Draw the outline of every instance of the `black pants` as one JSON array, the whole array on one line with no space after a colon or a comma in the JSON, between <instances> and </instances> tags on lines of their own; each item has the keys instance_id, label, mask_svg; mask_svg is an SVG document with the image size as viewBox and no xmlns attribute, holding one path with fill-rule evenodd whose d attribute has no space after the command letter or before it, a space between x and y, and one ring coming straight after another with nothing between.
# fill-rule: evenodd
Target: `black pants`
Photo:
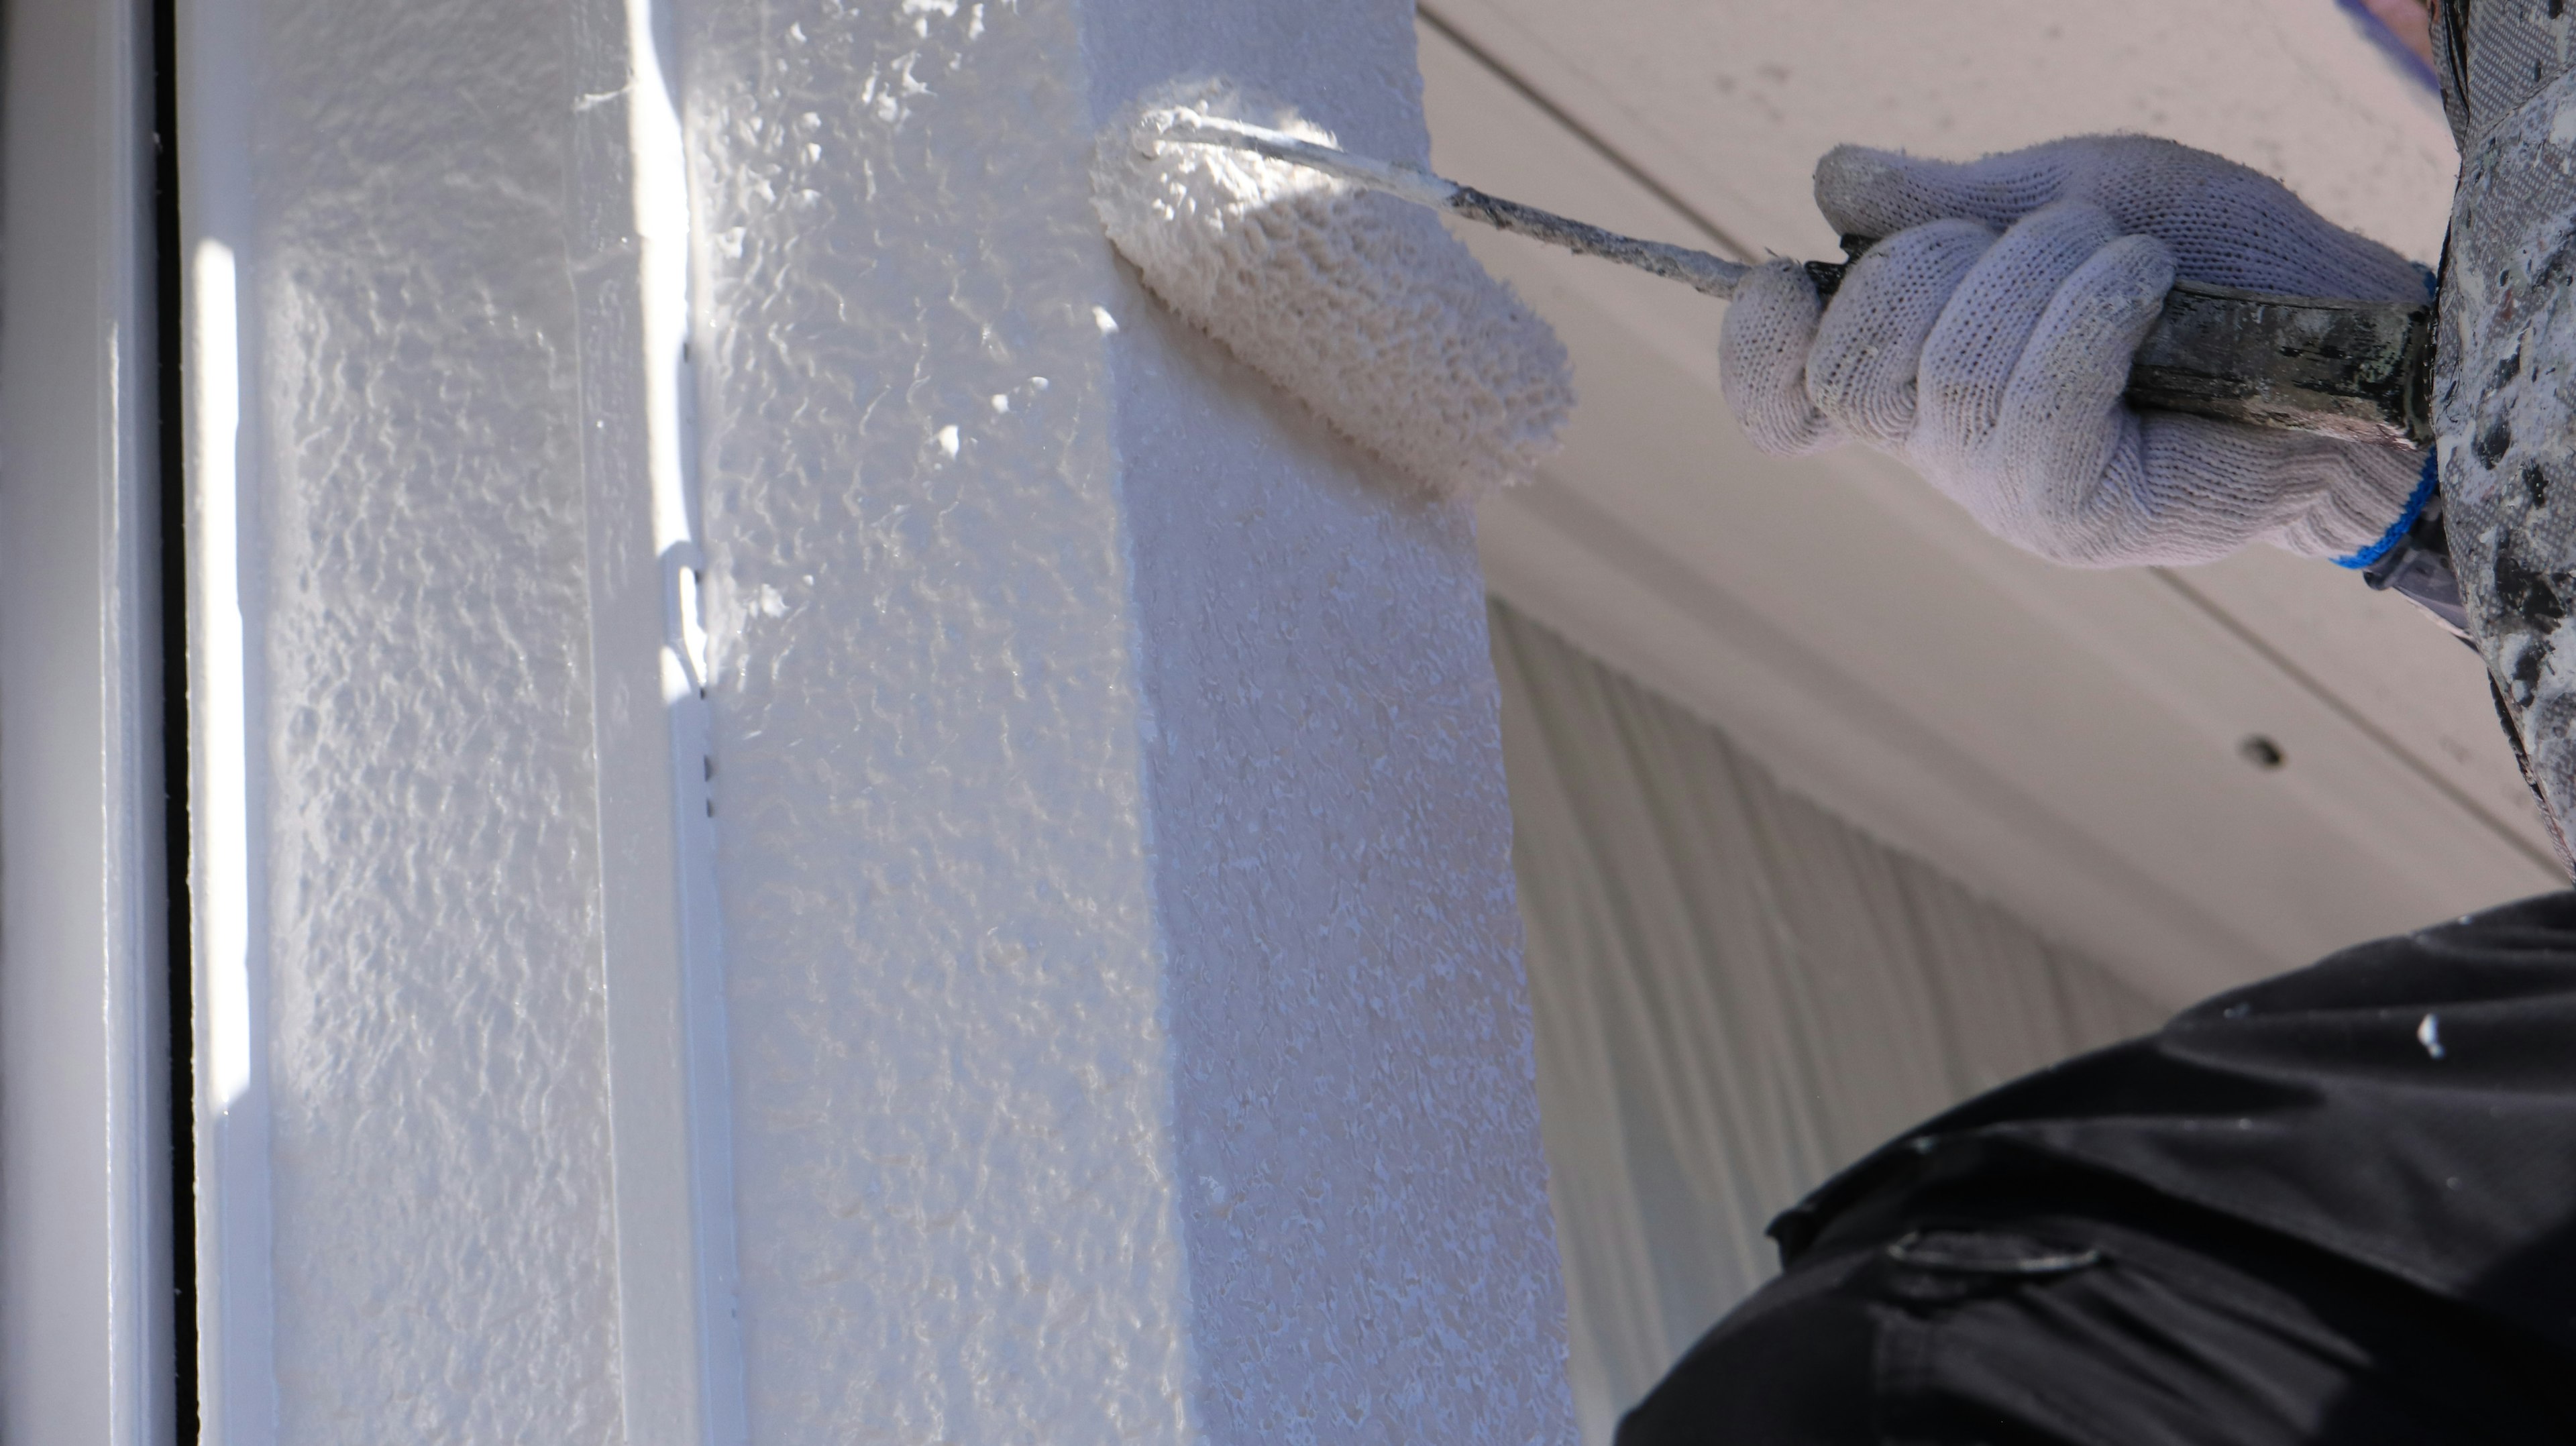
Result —
<instances>
[{"instance_id":1,"label":"black pants","mask_svg":"<svg viewBox=\"0 0 2576 1446\"><path fill-rule=\"evenodd\" d=\"M2378 1446L2399 1443L2576 1443L2576 894L2559 894L2374 944L2194 1008L2157 1033L2003 1087L1892 1143L1774 1223L1790 1268L1715 1327L1621 1425L1619 1446L1970 1446Z\"/></svg>"}]
</instances>

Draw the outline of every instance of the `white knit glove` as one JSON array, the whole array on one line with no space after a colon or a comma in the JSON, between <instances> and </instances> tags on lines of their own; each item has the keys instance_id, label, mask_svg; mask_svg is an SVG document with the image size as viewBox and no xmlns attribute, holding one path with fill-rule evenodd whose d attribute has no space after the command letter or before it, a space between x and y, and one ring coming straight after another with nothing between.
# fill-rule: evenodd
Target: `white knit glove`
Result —
<instances>
[{"instance_id":1,"label":"white knit glove","mask_svg":"<svg viewBox=\"0 0 2576 1446\"><path fill-rule=\"evenodd\" d=\"M2394 543L2430 491L2423 453L2165 413L2137 413L2121 401L2133 355L2176 277L2275 293L2375 300L2424 300L2428 274L2387 248L2326 223L2278 182L2222 158L2151 137L2080 137L1958 164L1844 146L1824 157L1815 176L1819 209L1844 234L1879 238L1825 308L1797 262L1761 266L1739 287L1723 325L1722 379L1728 401L1760 448L1791 455L1857 437L1905 460L1998 536L2055 561L2084 566L2209 562L2256 540L2359 567Z\"/></svg>"}]
</instances>

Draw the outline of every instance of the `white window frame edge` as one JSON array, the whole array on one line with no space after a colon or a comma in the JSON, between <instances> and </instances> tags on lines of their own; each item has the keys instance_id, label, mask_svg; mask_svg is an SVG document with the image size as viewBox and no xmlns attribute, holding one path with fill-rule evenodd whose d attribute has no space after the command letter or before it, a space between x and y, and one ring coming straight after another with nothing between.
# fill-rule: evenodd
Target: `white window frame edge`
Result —
<instances>
[{"instance_id":1,"label":"white window frame edge","mask_svg":"<svg viewBox=\"0 0 2576 1446\"><path fill-rule=\"evenodd\" d=\"M0 606L0 1042L0 1180L8 1193L0 1207L0 1435L19 1440L93 1440L128 1446L173 1440L178 1299L173 1294L161 630L158 316L152 230L152 8L149 1L16 0L9 8L5 85L6 243L0 254Z\"/></svg>"}]
</instances>

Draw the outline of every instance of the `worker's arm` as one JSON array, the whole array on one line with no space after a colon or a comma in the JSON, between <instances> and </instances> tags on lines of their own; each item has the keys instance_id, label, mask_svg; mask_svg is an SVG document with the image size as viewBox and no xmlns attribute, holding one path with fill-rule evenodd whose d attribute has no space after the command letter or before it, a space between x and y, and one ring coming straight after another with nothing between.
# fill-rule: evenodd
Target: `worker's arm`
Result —
<instances>
[{"instance_id":1,"label":"worker's arm","mask_svg":"<svg viewBox=\"0 0 2576 1446\"><path fill-rule=\"evenodd\" d=\"M1794 262L1761 267L1741 285L1724 324L1723 378L1730 403L1758 446L1789 454L1857 438L1901 457L1997 535L2056 561L2091 566L2204 562L2260 540L2359 569L2397 545L2433 491L2425 453L2135 409L2122 402L2132 356L2176 277L2266 292L2376 300L2423 300L2429 276L2391 250L2325 222L2277 182L2221 158L2148 137L2078 138L1956 165L1849 147L1830 152L1817 169L1818 205L1842 234L1883 238L1852 267L1829 307Z\"/></svg>"}]
</instances>

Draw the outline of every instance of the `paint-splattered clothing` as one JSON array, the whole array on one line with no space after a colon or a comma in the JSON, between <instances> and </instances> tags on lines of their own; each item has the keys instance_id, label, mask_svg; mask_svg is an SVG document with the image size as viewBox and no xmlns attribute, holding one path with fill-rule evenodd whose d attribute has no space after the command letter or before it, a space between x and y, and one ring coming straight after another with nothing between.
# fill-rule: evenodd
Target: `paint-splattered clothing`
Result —
<instances>
[{"instance_id":1,"label":"paint-splattered clothing","mask_svg":"<svg viewBox=\"0 0 2576 1446\"><path fill-rule=\"evenodd\" d=\"M2576 72L2576 19L2563 0L2449 0L2437 46L2447 106L2463 159L2444 271L2435 394L2443 498L2452 559L2470 626L2496 684L2503 712L2568 863L2565 839L2576 827L2576 589Z\"/></svg>"},{"instance_id":2,"label":"paint-splattered clothing","mask_svg":"<svg viewBox=\"0 0 2576 1446\"><path fill-rule=\"evenodd\" d=\"M1774 1223L1788 1272L1714 1329L1630 1420L1620 1446L1724 1441L1734 1446L1893 1441L2168 1446L2576 1441L2576 892L2564 892L2367 946L2195 1006L2156 1033L2029 1076L1952 1110L1876 1152Z\"/></svg>"}]
</instances>

